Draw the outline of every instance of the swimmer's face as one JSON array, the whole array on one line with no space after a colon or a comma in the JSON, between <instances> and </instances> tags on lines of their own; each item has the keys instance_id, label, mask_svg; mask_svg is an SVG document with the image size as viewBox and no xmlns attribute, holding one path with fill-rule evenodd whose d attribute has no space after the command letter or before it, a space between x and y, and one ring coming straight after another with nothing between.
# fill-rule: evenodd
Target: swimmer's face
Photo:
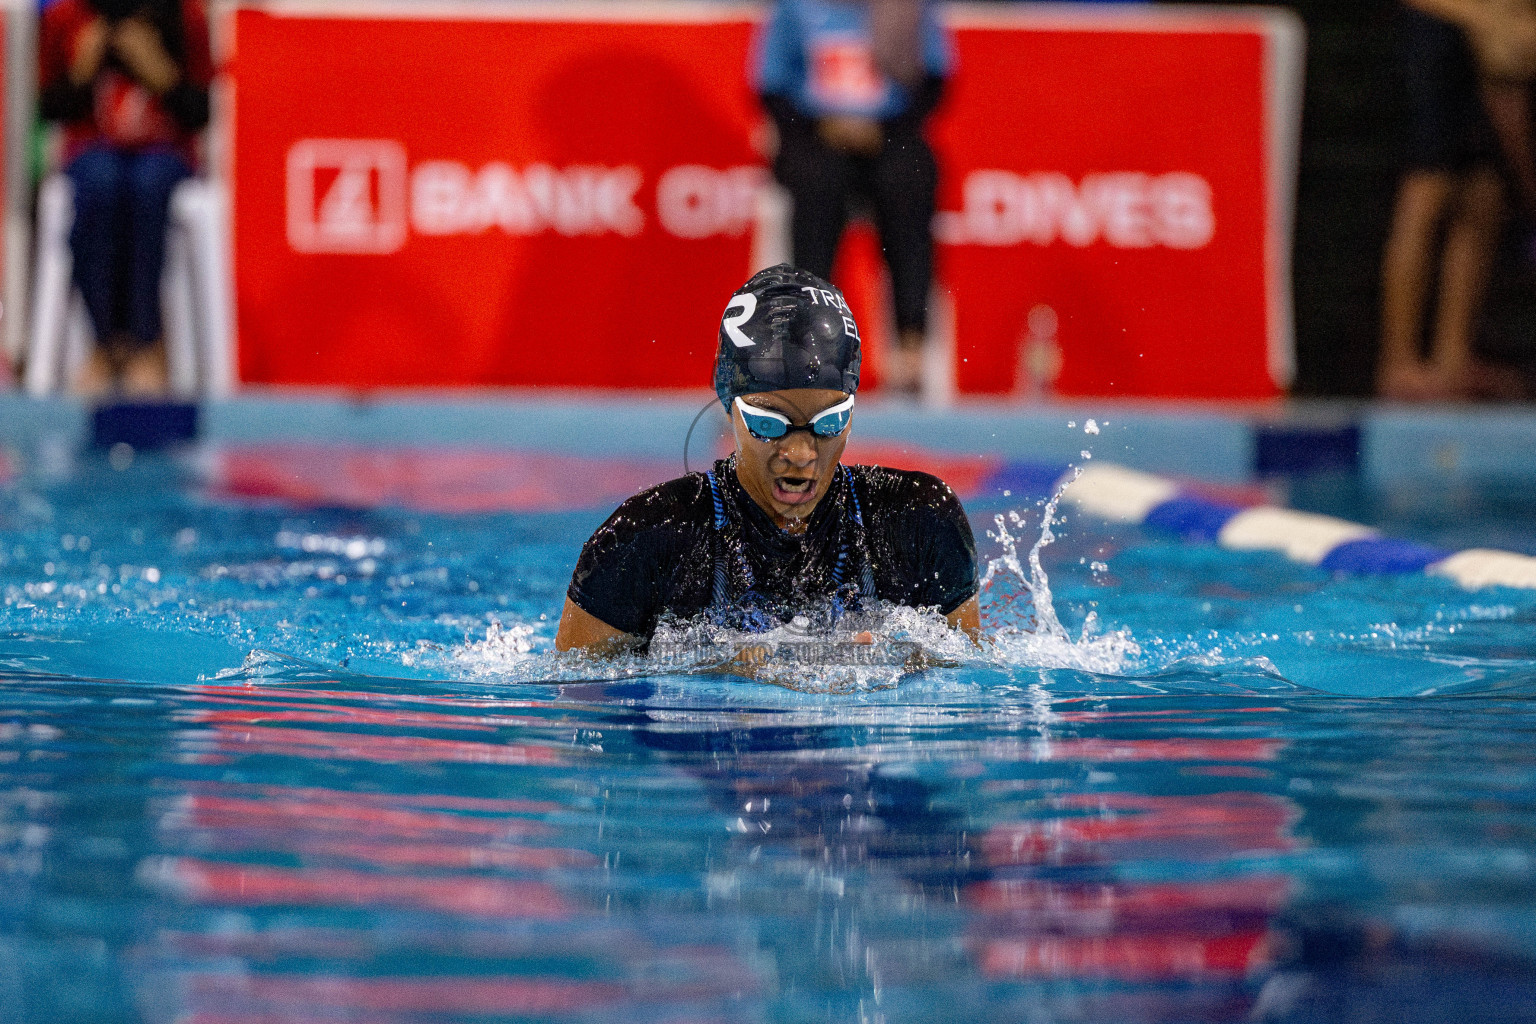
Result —
<instances>
[{"instance_id":1,"label":"swimmer's face","mask_svg":"<svg viewBox=\"0 0 1536 1024\"><path fill-rule=\"evenodd\" d=\"M749 431L733 402L732 417L737 453L737 476L748 493L783 528L791 528L810 515L829 488L849 436L852 424L836 437L818 438L808 431L792 431L782 438L763 441ZM828 389L789 389L742 396L751 405L785 415L794 426L804 425L817 414L848 399L847 393Z\"/></svg>"}]
</instances>

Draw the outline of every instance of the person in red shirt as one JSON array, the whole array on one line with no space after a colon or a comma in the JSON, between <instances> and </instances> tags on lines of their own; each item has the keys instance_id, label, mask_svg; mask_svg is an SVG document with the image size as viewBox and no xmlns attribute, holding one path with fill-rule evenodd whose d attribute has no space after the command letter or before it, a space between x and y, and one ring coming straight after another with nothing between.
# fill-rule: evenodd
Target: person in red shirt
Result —
<instances>
[{"instance_id":1,"label":"person in red shirt","mask_svg":"<svg viewBox=\"0 0 1536 1024\"><path fill-rule=\"evenodd\" d=\"M158 293L170 196L176 185L194 172L196 135L207 123L212 72L206 12L200 0L57 0L41 17L39 67L41 116L64 124L64 168L74 187L75 220L70 238L75 276L96 332L98 347L76 384L81 391L99 394L116 386L138 396L163 393L167 384Z\"/></svg>"}]
</instances>

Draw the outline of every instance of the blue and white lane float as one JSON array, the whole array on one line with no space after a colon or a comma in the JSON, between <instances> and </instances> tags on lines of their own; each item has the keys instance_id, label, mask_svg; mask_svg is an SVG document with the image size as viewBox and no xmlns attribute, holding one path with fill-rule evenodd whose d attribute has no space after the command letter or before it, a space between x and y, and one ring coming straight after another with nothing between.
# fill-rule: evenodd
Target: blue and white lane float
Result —
<instances>
[{"instance_id":1,"label":"blue and white lane float","mask_svg":"<svg viewBox=\"0 0 1536 1024\"><path fill-rule=\"evenodd\" d=\"M1110 464L1095 464L1082 467L1075 480L1063 475L1057 486L1065 485L1062 500L1080 510L1112 522L1137 524L1192 540L1212 541L1228 549L1275 551L1326 571L1359 574L1401 574L1420 572L1447 577L1470 589L1498 586L1536 590L1536 557L1492 549L1450 550L1384 537L1370 527L1333 517L1270 506L1247 507L1219 502L1185 489L1174 480Z\"/></svg>"}]
</instances>

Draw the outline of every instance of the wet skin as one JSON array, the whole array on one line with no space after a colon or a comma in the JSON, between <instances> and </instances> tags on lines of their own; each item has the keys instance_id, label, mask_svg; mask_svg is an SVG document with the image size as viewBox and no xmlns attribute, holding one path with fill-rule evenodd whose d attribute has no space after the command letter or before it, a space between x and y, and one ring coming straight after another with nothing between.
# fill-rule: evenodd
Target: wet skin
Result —
<instances>
[{"instance_id":1,"label":"wet skin","mask_svg":"<svg viewBox=\"0 0 1536 1024\"><path fill-rule=\"evenodd\" d=\"M851 424L839 435L825 439L807 431L792 431L782 438L765 440L752 435L732 402L731 419L736 445L736 474L743 488L780 528L791 534L803 532L812 513L829 489L851 431ZM632 645L635 639L596 618L567 598L555 642L556 650L582 649L595 654L613 653ZM749 404L785 415L794 426L806 425L812 417L845 400L848 394L831 389L790 389L742 396ZM963 629L975 639L979 634L979 603L975 596L945 617L952 626ZM872 642L868 633L856 637L856 642Z\"/></svg>"},{"instance_id":2,"label":"wet skin","mask_svg":"<svg viewBox=\"0 0 1536 1024\"><path fill-rule=\"evenodd\" d=\"M851 424L838 436L825 439L807 431L793 431L778 439L762 440L751 434L733 403L732 422L736 445L736 474L744 489L781 529L793 534L803 532L811 514L828 491L851 432ZM828 389L792 389L742 396L751 405L786 416L794 426L804 425L816 415L847 399L847 393Z\"/></svg>"}]
</instances>

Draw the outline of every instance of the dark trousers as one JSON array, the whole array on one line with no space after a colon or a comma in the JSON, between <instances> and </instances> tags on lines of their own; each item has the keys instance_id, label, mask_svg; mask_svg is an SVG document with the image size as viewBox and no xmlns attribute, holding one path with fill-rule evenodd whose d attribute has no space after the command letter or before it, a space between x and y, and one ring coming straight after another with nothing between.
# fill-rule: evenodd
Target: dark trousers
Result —
<instances>
[{"instance_id":1,"label":"dark trousers","mask_svg":"<svg viewBox=\"0 0 1536 1024\"><path fill-rule=\"evenodd\" d=\"M81 154L65 169L74 186L75 219L70 237L74 279L81 292L99 342L143 348L161 337L160 284L170 197L176 185L193 172L182 157L168 150L130 151L97 146Z\"/></svg>"},{"instance_id":2,"label":"dark trousers","mask_svg":"<svg viewBox=\"0 0 1536 1024\"><path fill-rule=\"evenodd\" d=\"M928 293L932 277L933 253L931 222L934 214L937 177L936 161L926 141L916 133L888 139L879 155L868 157L851 156L831 149L812 131L784 132L774 169L776 177L793 196L792 244L795 265L827 279L854 201L868 202L891 275L897 330L926 330Z\"/></svg>"},{"instance_id":3,"label":"dark trousers","mask_svg":"<svg viewBox=\"0 0 1536 1024\"><path fill-rule=\"evenodd\" d=\"M1464 31L1449 22L1405 5L1398 11L1398 56L1404 87L1405 165L1407 170L1429 170L1461 173L1497 162L1500 154L1498 137L1484 105L1476 60Z\"/></svg>"}]
</instances>

